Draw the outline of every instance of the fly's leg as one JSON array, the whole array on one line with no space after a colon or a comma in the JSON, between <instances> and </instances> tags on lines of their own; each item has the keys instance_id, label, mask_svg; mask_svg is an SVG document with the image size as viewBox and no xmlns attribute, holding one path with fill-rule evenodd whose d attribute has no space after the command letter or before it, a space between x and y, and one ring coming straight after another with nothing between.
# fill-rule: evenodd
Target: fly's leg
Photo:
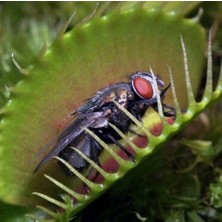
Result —
<instances>
[{"instance_id":1,"label":"fly's leg","mask_svg":"<svg viewBox=\"0 0 222 222\"><path fill-rule=\"evenodd\" d=\"M166 117L176 117L176 109L175 111L174 107L171 106L166 104L162 103L162 107L163 115ZM155 111L159 112L158 111L158 107L156 106L154 107L153 107ZM166 108L167 110L168 111L165 110Z\"/></svg>"},{"instance_id":2,"label":"fly's leg","mask_svg":"<svg viewBox=\"0 0 222 222\"><path fill-rule=\"evenodd\" d=\"M129 129L129 132L134 134L135 135L140 136L138 137L142 137L144 136L138 133L134 130L133 129Z\"/></svg>"},{"instance_id":3,"label":"fly's leg","mask_svg":"<svg viewBox=\"0 0 222 222\"><path fill-rule=\"evenodd\" d=\"M91 158L95 163L101 167L101 165L98 157L102 150L101 146L99 144L94 138L90 137L90 141L92 149L91 150Z\"/></svg>"},{"instance_id":4,"label":"fly's leg","mask_svg":"<svg viewBox=\"0 0 222 222\"><path fill-rule=\"evenodd\" d=\"M135 156L132 154L121 144L112 136L109 134L108 137L111 141L121 149L134 163L135 161Z\"/></svg>"},{"instance_id":5,"label":"fly's leg","mask_svg":"<svg viewBox=\"0 0 222 222\"><path fill-rule=\"evenodd\" d=\"M135 118L141 122L142 122L142 116L140 115L139 114L132 106L130 108L130 112Z\"/></svg>"},{"instance_id":6,"label":"fly's leg","mask_svg":"<svg viewBox=\"0 0 222 222\"><path fill-rule=\"evenodd\" d=\"M164 116L167 117L176 117L176 110L171 106L164 103L163 102L165 95L168 89L170 88L171 84L172 83L168 84L168 86L163 90L162 91L160 95L162 107ZM157 106L155 106L155 109L158 113L158 109ZM168 111L165 111L165 109L168 109Z\"/></svg>"},{"instance_id":7,"label":"fly's leg","mask_svg":"<svg viewBox=\"0 0 222 222\"><path fill-rule=\"evenodd\" d=\"M166 104L161 101L162 106L162 110L165 117L176 117L176 110L171 106ZM149 101L143 100L138 102L141 102L135 105L141 105L139 106L143 105L146 106L146 110L150 107L148 106L152 106L155 111L158 112L158 107L156 102L154 103L150 103ZM132 105L131 110L132 110L131 113L140 121L142 121L142 116L138 114L137 113L136 107L138 110L137 106L133 107Z\"/></svg>"},{"instance_id":8,"label":"fly's leg","mask_svg":"<svg viewBox=\"0 0 222 222\"><path fill-rule=\"evenodd\" d=\"M146 100L141 100L143 101L136 102L129 104L129 111L138 121L142 122L142 120L143 116L146 111L148 107L146 103ZM140 107L143 106L143 108Z\"/></svg>"},{"instance_id":9,"label":"fly's leg","mask_svg":"<svg viewBox=\"0 0 222 222\"><path fill-rule=\"evenodd\" d=\"M163 107L163 112L164 116L169 117L176 117L176 112L175 108L169 105L163 103L162 105ZM164 110L165 108L169 110L170 111L166 111Z\"/></svg>"},{"instance_id":10,"label":"fly's leg","mask_svg":"<svg viewBox=\"0 0 222 222\"><path fill-rule=\"evenodd\" d=\"M98 157L99 157L99 155L102 150L101 146L98 143L94 138L90 137L91 150L90 155L90 159L92 159L98 166L102 168L101 164ZM86 177L92 181L95 181L98 176L99 176L99 172L92 167L90 167L90 168L86 176ZM89 192L89 189L87 185L85 184L84 183L84 187L87 192Z\"/></svg>"},{"instance_id":11,"label":"fly's leg","mask_svg":"<svg viewBox=\"0 0 222 222\"><path fill-rule=\"evenodd\" d=\"M142 135L138 133L134 130L133 129L129 129L128 131L139 137L147 137L144 135Z\"/></svg>"}]
</instances>

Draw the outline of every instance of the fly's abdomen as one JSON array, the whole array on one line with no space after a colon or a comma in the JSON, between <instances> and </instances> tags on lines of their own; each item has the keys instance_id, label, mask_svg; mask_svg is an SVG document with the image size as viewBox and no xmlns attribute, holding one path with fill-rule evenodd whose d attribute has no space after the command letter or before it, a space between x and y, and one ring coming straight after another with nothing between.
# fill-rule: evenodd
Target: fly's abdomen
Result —
<instances>
[{"instance_id":1,"label":"fly's abdomen","mask_svg":"<svg viewBox=\"0 0 222 222\"><path fill-rule=\"evenodd\" d=\"M81 137L76 139L69 144L66 148L59 153L59 157L60 157L65 160L73 167L80 172L88 168L89 163L79 154L72 148L75 148L79 150L91 159L96 162L98 162L98 156L101 151L101 150L96 143L88 134L84 133ZM74 176L72 172L66 167L62 164L61 165L62 169L70 176Z\"/></svg>"},{"instance_id":2,"label":"fly's abdomen","mask_svg":"<svg viewBox=\"0 0 222 222\"><path fill-rule=\"evenodd\" d=\"M83 157L78 154L73 148L73 147L78 149L89 157L92 155L90 155L91 151L91 142L90 138L87 134L83 134L80 138L78 138L73 141L63 150L59 153L59 156L65 160L77 170L81 172L83 170L88 166L88 164L83 158ZM61 164L62 168L69 174L67 175L72 175L74 174L70 172L66 166L65 168L63 164Z\"/></svg>"}]
</instances>

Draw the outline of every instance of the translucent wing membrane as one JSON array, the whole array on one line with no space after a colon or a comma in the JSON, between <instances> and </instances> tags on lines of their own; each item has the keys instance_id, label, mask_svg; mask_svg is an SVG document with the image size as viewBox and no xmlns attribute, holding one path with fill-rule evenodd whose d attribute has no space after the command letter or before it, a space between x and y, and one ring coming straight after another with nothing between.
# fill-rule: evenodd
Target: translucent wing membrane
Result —
<instances>
[{"instance_id":1,"label":"translucent wing membrane","mask_svg":"<svg viewBox=\"0 0 222 222\"><path fill-rule=\"evenodd\" d=\"M111 186L113 182L117 181L133 168L140 164L141 161L151 154L156 147L163 143L174 134L183 128L188 123L199 113L207 107L212 102L219 99L222 95L222 72L220 73L220 77L214 92L212 85L212 64L211 41L211 33L209 34L208 49L208 55L207 78L205 90L202 98L198 103L195 99L192 89L192 85L190 77L191 73L189 71L189 59L187 55L185 43L181 35L181 45L183 54L184 66L185 83L187 91L188 104L187 109L183 110L181 109L179 104L172 71L170 67L168 67L169 77L171 84L170 88L172 92L175 112L175 117L171 123L169 123L163 113L163 107L159 93L157 99L159 120L162 124L162 132L158 135L154 135L151 129L145 126L146 117L143 122L140 122L130 113L114 100L115 105L125 113L130 118L137 128L136 132L141 132L142 136L147 136L148 144L144 149L138 146L115 126L110 123L110 125L120 136L122 138L121 143L124 146L130 146L135 153L135 161L128 159L123 159L116 150L115 150L103 141L91 131L86 128L85 131L92 136L117 163L119 166L117 172L108 172L99 164L90 159L83 153L74 147L72 148L87 161L94 170L104 178L101 183L91 180L72 167L69 163L58 157L56 158L72 171L90 190L85 194L81 194L75 191L58 181L47 175L44 176L56 186L62 189L69 198L63 198L65 202L58 201L40 193L33 193L56 205L65 210L70 207L69 203L75 200L72 206L72 210L69 216L72 216L79 211L80 208L100 195L105 190ZM59 213L55 214L51 212L50 215L57 217ZM156 83L155 85L155 90L158 90ZM153 71L151 68L150 70L153 76ZM44 207L40 209L47 211Z\"/></svg>"}]
</instances>

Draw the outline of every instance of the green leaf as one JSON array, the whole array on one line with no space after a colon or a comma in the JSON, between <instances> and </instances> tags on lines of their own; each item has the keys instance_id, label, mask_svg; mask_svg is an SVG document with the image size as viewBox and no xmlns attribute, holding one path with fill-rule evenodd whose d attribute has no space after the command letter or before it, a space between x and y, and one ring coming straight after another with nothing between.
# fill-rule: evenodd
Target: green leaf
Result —
<instances>
[{"instance_id":1,"label":"green leaf","mask_svg":"<svg viewBox=\"0 0 222 222\"><path fill-rule=\"evenodd\" d=\"M28 218L23 216L28 212L26 211L32 212L30 211L34 212L33 209L32 209L25 207L16 206L8 204L3 204L5 203L0 202L0 213L1 221L8 222L12 222L16 221L21 222L33 222L33 219Z\"/></svg>"}]
</instances>

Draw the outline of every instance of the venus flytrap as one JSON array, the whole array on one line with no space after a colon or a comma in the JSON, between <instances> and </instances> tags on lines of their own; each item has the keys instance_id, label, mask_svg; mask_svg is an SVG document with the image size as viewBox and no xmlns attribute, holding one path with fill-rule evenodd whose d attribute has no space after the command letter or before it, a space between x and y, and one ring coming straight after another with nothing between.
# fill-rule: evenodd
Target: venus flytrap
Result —
<instances>
[{"instance_id":1,"label":"venus flytrap","mask_svg":"<svg viewBox=\"0 0 222 222\"><path fill-rule=\"evenodd\" d=\"M181 129L213 100L218 99L221 95L221 83L214 91L210 90L200 103L196 103L184 86L186 85L196 93L202 67L205 35L203 29L198 25L197 20L184 19L175 14L166 13L156 10L149 10L141 3L129 10L122 10L123 6L119 5L104 16L106 6L97 9L85 20L77 24L73 30L59 37L48 50L44 44L41 56L31 68L28 75L17 85L10 96L10 100L4 109L5 113L0 126L2 132L0 144L1 150L0 155L2 159L1 163L0 178L4 178L0 185L5 188L0 191L1 200L18 204L29 204L34 205L39 202L38 198L33 201L32 192L65 210L61 213L55 213L43 207L39 207L58 220L62 218L70 218L108 189L128 172L135 168L171 136ZM142 148L134 144L135 136L122 134L115 126L110 125L122 137L121 144L129 144L135 152L136 156L135 162L123 159L116 150L116 148L105 143L86 129L104 148L104 153L101 157L102 165L111 156L120 166L116 172L107 172L97 164L87 158L83 153L79 153L89 164L103 176L104 180L101 184L91 181L86 177L80 174L63 160L55 157L69 167L76 176L92 190L86 194L81 194L76 191L75 186L76 180L69 179L63 174L55 161L37 174L32 174L35 163L30 167L34 155L52 139L58 135L58 121L62 119L81 103L84 97L88 97L92 93L111 82L119 81L123 75L140 70L146 70L150 67L165 80L170 79L173 98L165 98L171 102L176 111L176 118L171 125L163 118L160 100L158 104L159 114L155 120L151 120L148 115L141 123L117 103L116 106L123 110L131 119L138 131L145 135L148 140L148 145ZM152 132L152 127L155 123L162 125L161 133L156 137ZM57 200L59 194L55 187L59 187L65 194L63 200ZM184 72L183 63L185 63L185 81L181 81ZM182 37L182 51L179 39L180 33ZM189 99L189 105L186 105L186 92ZM208 79L212 77L208 70ZM43 174L50 182L44 179Z\"/></svg>"}]
</instances>

